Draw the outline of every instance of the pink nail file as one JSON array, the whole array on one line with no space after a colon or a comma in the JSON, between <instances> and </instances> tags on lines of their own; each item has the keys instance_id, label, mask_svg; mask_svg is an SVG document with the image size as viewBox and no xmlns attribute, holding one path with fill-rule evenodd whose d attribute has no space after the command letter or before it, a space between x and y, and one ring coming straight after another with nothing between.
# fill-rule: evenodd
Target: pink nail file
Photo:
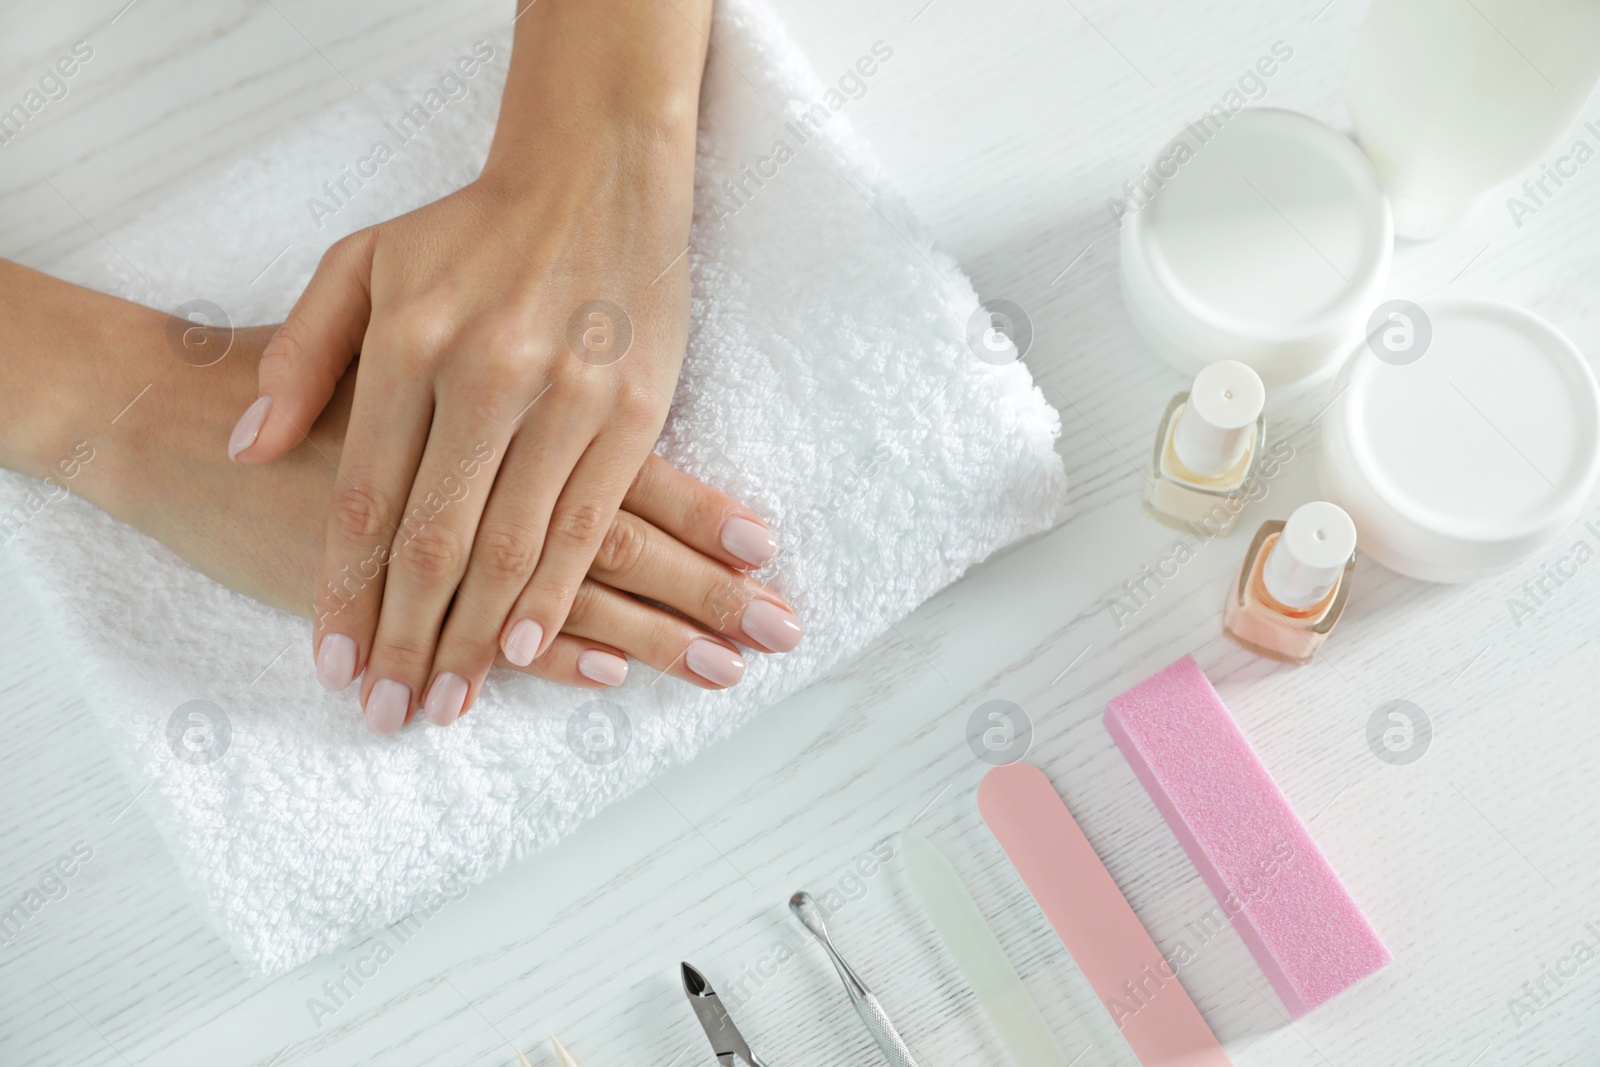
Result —
<instances>
[{"instance_id":1,"label":"pink nail file","mask_svg":"<svg viewBox=\"0 0 1600 1067\"><path fill-rule=\"evenodd\" d=\"M1229 1059L1148 934L1050 782L1040 770L1023 762L990 770L979 786L978 802L981 815L1074 960L1119 1026L1121 1033L1144 1067L1232 1067Z\"/></svg>"},{"instance_id":2,"label":"pink nail file","mask_svg":"<svg viewBox=\"0 0 1600 1067\"><path fill-rule=\"evenodd\" d=\"M1109 702L1104 718L1108 730L1293 1017L1299 1017L1384 966L1392 958L1266 770L1193 657L1186 656Z\"/></svg>"}]
</instances>

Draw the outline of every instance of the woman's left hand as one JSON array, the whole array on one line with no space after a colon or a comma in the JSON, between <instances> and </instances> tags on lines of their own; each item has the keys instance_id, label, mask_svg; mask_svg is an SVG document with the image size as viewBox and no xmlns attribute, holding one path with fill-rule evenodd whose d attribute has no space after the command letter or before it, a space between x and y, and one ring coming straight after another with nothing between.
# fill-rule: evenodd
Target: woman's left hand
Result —
<instances>
[{"instance_id":1,"label":"woman's left hand","mask_svg":"<svg viewBox=\"0 0 1600 1067\"><path fill-rule=\"evenodd\" d=\"M496 142L480 179L438 201L335 243L260 363L260 396L237 428L229 452L245 463L271 462L301 442L358 351L361 365L328 531L313 637L322 682L338 690L361 674L363 706L381 682L386 704L402 690L409 714L425 699L431 683L446 672L479 684L500 648L512 663L527 664L544 652L560 631L623 497L659 434L677 378L686 337L696 107L705 43L702 33L671 5L639 5L620 0L543 0L522 18Z\"/></svg>"}]
</instances>

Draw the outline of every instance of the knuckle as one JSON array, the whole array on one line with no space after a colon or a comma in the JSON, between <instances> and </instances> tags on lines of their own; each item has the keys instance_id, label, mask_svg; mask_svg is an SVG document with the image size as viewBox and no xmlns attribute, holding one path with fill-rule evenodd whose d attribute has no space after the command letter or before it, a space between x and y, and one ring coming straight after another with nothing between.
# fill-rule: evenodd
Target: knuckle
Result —
<instances>
[{"instance_id":1,"label":"knuckle","mask_svg":"<svg viewBox=\"0 0 1600 1067\"><path fill-rule=\"evenodd\" d=\"M509 413L505 406L515 399L518 409L534 396L528 389L542 375L541 362L537 357L537 345L530 327L520 323L514 325L501 322L476 327L468 343L462 346L471 354L457 367L464 390L476 398L491 413L501 415Z\"/></svg>"},{"instance_id":2,"label":"knuckle","mask_svg":"<svg viewBox=\"0 0 1600 1067\"><path fill-rule=\"evenodd\" d=\"M613 574L624 574L632 572L639 567L646 554L648 538L647 532L641 523L622 513L618 513L601 542L595 561L595 568Z\"/></svg>"},{"instance_id":3,"label":"knuckle","mask_svg":"<svg viewBox=\"0 0 1600 1067\"><path fill-rule=\"evenodd\" d=\"M490 579L500 582L526 578L532 571L538 556L538 539L533 530L525 526L508 524L494 526L480 530L475 551L477 559Z\"/></svg>"},{"instance_id":4,"label":"knuckle","mask_svg":"<svg viewBox=\"0 0 1600 1067\"><path fill-rule=\"evenodd\" d=\"M526 366L536 352L538 341L535 329L529 317L519 312L503 310L486 315L481 321L479 327L483 348L492 361L506 363L516 366Z\"/></svg>"},{"instance_id":5,"label":"knuckle","mask_svg":"<svg viewBox=\"0 0 1600 1067\"><path fill-rule=\"evenodd\" d=\"M449 302L426 297L412 299L389 313L384 338L400 357L411 361L424 362L430 360L448 344L455 331L455 314Z\"/></svg>"},{"instance_id":6,"label":"knuckle","mask_svg":"<svg viewBox=\"0 0 1600 1067\"><path fill-rule=\"evenodd\" d=\"M600 599L594 583L585 581L578 588L572 598L567 615L568 623L575 625L582 625L592 620L599 606Z\"/></svg>"},{"instance_id":7,"label":"knuckle","mask_svg":"<svg viewBox=\"0 0 1600 1067\"><path fill-rule=\"evenodd\" d=\"M726 515L726 510L723 504L712 491L704 487L697 487L697 490L687 495L684 505L684 515L690 531L702 531L708 536L714 537L720 530Z\"/></svg>"},{"instance_id":8,"label":"knuckle","mask_svg":"<svg viewBox=\"0 0 1600 1067\"><path fill-rule=\"evenodd\" d=\"M744 607L752 597L744 583L732 577L724 576L713 581L706 590L702 602L702 618L712 623L719 629L725 628L738 618Z\"/></svg>"},{"instance_id":9,"label":"knuckle","mask_svg":"<svg viewBox=\"0 0 1600 1067\"><path fill-rule=\"evenodd\" d=\"M424 580L448 578L457 574L465 556L459 536L439 523L427 522L402 537L394 553L401 566Z\"/></svg>"},{"instance_id":10,"label":"knuckle","mask_svg":"<svg viewBox=\"0 0 1600 1067\"><path fill-rule=\"evenodd\" d=\"M369 226L351 232L333 242L324 254L324 259L333 254L347 255L369 250L381 233L380 226Z\"/></svg>"},{"instance_id":11,"label":"knuckle","mask_svg":"<svg viewBox=\"0 0 1600 1067\"><path fill-rule=\"evenodd\" d=\"M370 245L374 235L370 229L356 231L339 238L329 246L321 257L320 264L333 266L362 255Z\"/></svg>"},{"instance_id":12,"label":"knuckle","mask_svg":"<svg viewBox=\"0 0 1600 1067\"><path fill-rule=\"evenodd\" d=\"M554 522L554 532L569 543L579 546L594 545L605 532L607 524L607 511L600 506L592 503L582 503L560 510Z\"/></svg>"},{"instance_id":13,"label":"knuckle","mask_svg":"<svg viewBox=\"0 0 1600 1067\"><path fill-rule=\"evenodd\" d=\"M549 392L540 403L541 408L547 406L559 410L565 408L576 410L586 410L594 407L594 394L589 384L575 376L567 361L558 360L542 366L541 373Z\"/></svg>"},{"instance_id":14,"label":"knuckle","mask_svg":"<svg viewBox=\"0 0 1600 1067\"><path fill-rule=\"evenodd\" d=\"M453 617L439 638L428 665L428 673L436 674L447 670L468 675L485 670L493 665L499 650L497 629L486 623L465 626L456 624Z\"/></svg>"},{"instance_id":15,"label":"knuckle","mask_svg":"<svg viewBox=\"0 0 1600 1067\"><path fill-rule=\"evenodd\" d=\"M365 582L351 584L328 581L314 594L313 613L319 630L324 631L334 628L354 602L356 597L365 587Z\"/></svg>"},{"instance_id":16,"label":"knuckle","mask_svg":"<svg viewBox=\"0 0 1600 1067\"><path fill-rule=\"evenodd\" d=\"M488 358L473 367L463 376L471 380L462 394L471 414L482 425L500 425L525 410L532 417L530 401L535 398L537 392L528 387L536 379L533 369L513 367L510 363Z\"/></svg>"},{"instance_id":17,"label":"knuckle","mask_svg":"<svg viewBox=\"0 0 1600 1067\"><path fill-rule=\"evenodd\" d=\"M301 320L292 314L274 333L261 353L261 368L269 376L275 372L289 370L301 362L306 349Z\"/></svg>"},{"instance_id":18,"label":"knuckle","mask_svg":"<svg viewBox=\"0 0 1600 1067\"><path fill-rule=\"evenodd\" d=\"M504 353L491 350L484 353L475 370L475 382L488 404L498 408L503 399L531 378L531 370L526 362Z\"/></svg>"},{"instance_id":19,"label":"knuckle","mask_svg":"<svg viewBox=\"0 0 1600 1067\"><path fill-rule=\"evenodd\" d=\"M659 429L659 424L664 418L668 403L647 380L630 380L618 386L614 401L615 415L622 427L654 427Z\"/></svg>"},{"instance_id":20,"label":"knuckle","mask_svg":"<svg viewBox=\"0 0 1600 1067\"><path fill-rule=\"evenodd\" d=\"M327 626L330 620L352 606L365 603L375 612L377 605L369 600L363 602L363 594L375 583L381 583L387 567L389 546L386 541L378 541L358 559L344 561L336 570L325 569L314 595L314 608L319 626ZM365 627L368 636L377 623L373 620L371 626ZM364 619L364 613L358 611L357 615ZM361 626L359 621L352 625Z\"/></svg>"},{"instance_id":21,"label":"knuckle","mask_svg":"<svg viewBox=\"0 0 1600 1067\"><path fill-rule=\"evenodd\" d=\"M434 649L427 643L404 635L382 635L373 653L373 663L382 663L382 674L422 675L431 666Z\"/></svg>"},{"instance_id":22,"label":"knuckle","mask_svg":"<svg viewBox=\"0 0 1600 1067\"><path fill-rule=\"evenodd\" d=\"M551 617L562 621L561 625L574 621L571 607L579 598L585 595L586 582L580 577L575 580L561 576L557 577L541 578L537 586L537 603L544 606ZM563 606L568 606L564 614L562 610Z\"/></svg>"},{"instance_id":23,"label":"knuckle","mask_svg":"<svg viewBox=\"0 0 1600 1067\"><path fill-rule=\"evenodd\" d=\"M381 492L368 485L353 483L342 487L336 495L333 508L334 521L340 534L352 543L367 544L382 540L386 542L391 512L390 504Z\"/></svg>"},{"instance_id":24,"label":"knuckle","mask_svg":"<svg viewBox=\"0 0 1600 1067\"><path fill-rule=\"evenodd\" d=\"M696 637L698 631L691 627L686 629L682 623L667 616L657 616L647 624L644 634L645 647L651 651L660 665L677 664L681 666L681 659L687 647Z\"/></svg>"}]
</instances>

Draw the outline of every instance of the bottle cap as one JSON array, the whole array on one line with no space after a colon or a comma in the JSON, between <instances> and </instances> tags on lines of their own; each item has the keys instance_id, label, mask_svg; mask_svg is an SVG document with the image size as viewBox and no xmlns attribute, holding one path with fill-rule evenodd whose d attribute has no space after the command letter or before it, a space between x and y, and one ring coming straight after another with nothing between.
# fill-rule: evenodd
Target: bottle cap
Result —
<instances>
[{"instance_id":1,"label":"bottle cap","mask_svg":"<svg viewBox=\"0 0 1600 1067\"><path fill-rule=\"evenodd\" d=\"M1202 475L1218 475L1235 466L1248 448L1265 402L1265 388L1260 377L1252 368L1238 361L1224 360L1209 365L1198 374L1175 428L1173 446L1179 460L1189 469Z\"/></svg>"},{"instance_id":2,"label":"bottle cap","mask_svg":"<svg viewBox=\"0 0 1600 1067\"><path fill-rule=\"evenodd\" d=\"M1291 608L1307 607L1323 599L1339 580L1356 547L1356 528L1349 515L1337 505L1322 500L1301 505L1291 514L1264 564L1263 579L1267 592L1280 603Z\"/></svg>"}]
</instances>

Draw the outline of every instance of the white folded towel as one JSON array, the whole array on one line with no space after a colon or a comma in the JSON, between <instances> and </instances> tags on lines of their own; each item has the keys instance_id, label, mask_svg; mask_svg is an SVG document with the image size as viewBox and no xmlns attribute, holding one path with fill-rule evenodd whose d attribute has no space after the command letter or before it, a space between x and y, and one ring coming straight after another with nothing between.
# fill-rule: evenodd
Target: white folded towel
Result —
<instances>
[{"instance_id":1,"label":"white folded towel","mask_svg":"<svg viewBox=\"0 0 1600 1067\"><path fill-rule=\"evenodd\" d=\"M693 313L687 360L659 452L683 469L739 498L769 520L786 549L773 577L805 622L806 640L789 656L752 655L742 685L714 693L641 669L607 698L621 711L609 725L585 694L508 672L493 672L472 715L442 731L418 720L393 739L368 734L353 692L326 694L312 677L308 623L221 588L147 538L73 497L36 509L40 484L9 473L0 478L0 507L30 514L10 543L14 561L82 676L87 697L196 894L235 953L257 973L277 973L412 912L453 882L480 880L563 837L583 820L819 676L996 549L1049 527L1065 492L1064 468L1052 449L1060 424L1020 363L997 366L973 355L966 328L978 302L967 278L928 241L847 120L852 101L895 70L893 43L862 41L860 64L820 81L763 0L719 0L703 100L692 249ZM339 236L428 202L475 177L490 138L511 43L504 32L360 94L269 147L182 192L89 250L47 267L77 282L169 309L201 297L227 309L235 323L276 321L286 313L324 248ZM384 140L393 158L363 164Z\"/></svg>"}]
</instances>

